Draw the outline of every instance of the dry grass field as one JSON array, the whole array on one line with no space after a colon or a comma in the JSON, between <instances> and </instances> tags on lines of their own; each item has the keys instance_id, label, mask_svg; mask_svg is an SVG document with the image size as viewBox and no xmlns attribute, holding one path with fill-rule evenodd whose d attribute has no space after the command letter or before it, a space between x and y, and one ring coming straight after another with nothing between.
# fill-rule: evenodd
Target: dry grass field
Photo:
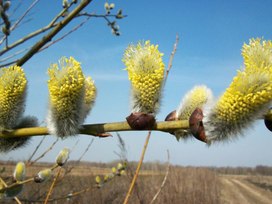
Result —
<instances>
[{"instance_id":1,"label":"dry grass field","mask_svg":"<svg viewBox=\"0 0 272 204\"><path fill-rule=\"evenodd\" d=\"M168 178L165 185L155 203L188 204L214 204L231 204L229 203L238 204L250 203L259 204L270 204L272 200L272 173L271 168L208 168L190 167L170 166ZM126 174L123 176L118 176L100 188L95 188L95 176L107 174L111 172L111 167L115 163L109 164L81 163L76 165L70 162L65 167L50 198L52 198L51 203L114 203L122 203L130 183L132 174L135 168L135 163L130 164ZM132 196L129 203L142 204L149 203L160 187L163 180L167 166L163 164L145 164L138 180ZM31 183L25 185L23 191L18 197L22 203L43 203L53 178L46 183L41 184ZM0 164L1 176L7 182L11 180L10 177L15 165L11 163L4 163ZM27 168L27 177L31 177L40 170L50 165L41 163ZM78 192L88 189L88 191L71 198L64 198L70 193ZM11 198L10 200L0 201L0 203L16 203Z\"/></svg>"}]
</instances>

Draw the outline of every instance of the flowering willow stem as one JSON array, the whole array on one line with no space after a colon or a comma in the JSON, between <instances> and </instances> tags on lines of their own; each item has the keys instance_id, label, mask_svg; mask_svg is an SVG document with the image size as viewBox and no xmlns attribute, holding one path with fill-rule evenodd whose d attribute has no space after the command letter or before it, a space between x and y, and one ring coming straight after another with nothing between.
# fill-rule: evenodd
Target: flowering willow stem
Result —
<instances>
[{"instance_id":1,"label":"flowering willow stem","mask_svg":"<svg viewBox=\"0 0 272 204\"><path fill-rule=\"evenodd\" d=\"M80 134L91 135L99 137L108 137L108 135L104 135L100 133L123 131L136 131L132 129L131 128L127 122L116 122L114 123L109 123L93 124L83 125L80 131ZM13 131L5 131L1 133L0 134L0 138L22 137L36 136L47 135L49 134L47 128L45 127L34 127L30 128L25 128L17 129ZM154 127L149 130L152 130L167 132L177 129L187 129L189 128L189 124L187 120L182 120L178 121L174 121L160 122L155 123Z\"/></svg>"}]
</instances>

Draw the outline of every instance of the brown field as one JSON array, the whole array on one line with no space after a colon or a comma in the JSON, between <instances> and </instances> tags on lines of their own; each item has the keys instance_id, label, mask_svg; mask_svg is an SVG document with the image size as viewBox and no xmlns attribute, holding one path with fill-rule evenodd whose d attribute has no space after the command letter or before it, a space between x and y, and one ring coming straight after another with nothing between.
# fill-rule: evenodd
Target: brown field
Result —
<instances>
[{"instance_id":1,"label":"brown field","mask_svg":"<svg viewBox=\"0 0 272 204\"><path fill-rule=\"evenodd\" d=\"M236 204L253 203L268 204L272 203L272 168L267 167L245 168L209 168L189 167L171 166L168 178L165 185L155 203L169 203L173 204L177 203L196 204L221 204ZM95 176L107 174L111 172L111 168L115 163L110 164L88 163L81 163L76 165L70 161L65 167L50 198L52 199L50 203L121 203L123 201L131 180L131 174L135 168L135 163L130 164L126 174L123 176L117 176L99 189L95 187ZM144 165L129 203L141 204L149 203L160 187L164 177L167 165L161 164L149 164ZM18 197L22 203L43 203L53 178L47 182L42 184L30 183L25 185L23 191ZM11 163L0 163L1 174L0 175L7 183L11 181L11 176L15 164ZM32 177L40 170L49 166L49 164L37 164L27 168L27 177ZM78 192L87 189L87 191L69 199L65 198L69 193ZM0 201L0 203L16 203L13 199Z\"/></svg>"}]
</instances>

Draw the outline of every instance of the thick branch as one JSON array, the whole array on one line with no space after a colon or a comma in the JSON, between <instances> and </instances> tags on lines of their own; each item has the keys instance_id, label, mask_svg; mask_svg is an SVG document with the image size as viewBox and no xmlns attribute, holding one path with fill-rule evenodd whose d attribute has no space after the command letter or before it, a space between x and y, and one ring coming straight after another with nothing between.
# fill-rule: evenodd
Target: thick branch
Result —
<instances>
[{"instance_id":1,"label":"thick branch","mask_svg":"<svg viewBox=\"0 0 272 204\"><path fill-rule=\"evenodd\" d=\"M32 47L22 58L18 60L16 64L19 66L21 66L27 61L34 55L47 43L61 30L76 16L93 0L83 0L70 14L53 29L45 36Z\"/></svg>"},{"instance_id":2,"label":"thick branch","mask_svg":"<svg viewBox=\"0 0 272 204\"><path fill-rule=\"evenodd\" d=\"M72 4L71 2L68 7L63 9L48 25L35 31L20 39L7 47L0 51L0 56L14 48L19 45L36 36L51 29L59 24L60 23L56 23L57 20L66 12L67 12L68 8L69 8L73 5ZM11 29L11 30L14 29L14 25ZM23 17L25 15L24 13ZM3 65L0 66L3 67ZM1 45L1 41L0 43Z\"/></svg>"},{"instance_id":3,"label":"thick branch","mask_svg":"<svg viewBox=\"0 0 272 204\"><path fill-rule=\"evenodd\" d=\"M81 131L80 129L80 134L91 135L99 137L108 137L108 135L101 134L107 132L132 131L136 131L132 129L131 128L127 122L117 122L115 123L109 123L95 124L83 125ZM31 128L25 128L17 129L13 131L5 131L1 133L0 134L0 138L22 137L38 136L45 135L49 135L48 131L46 127L35 127ZM170 132L177 129L188 129L189 127L189 122L185 120L180 120L182 121L173 121L161 122L157 122L151 130L167 132Z\"/></svg>"}]
</instances>

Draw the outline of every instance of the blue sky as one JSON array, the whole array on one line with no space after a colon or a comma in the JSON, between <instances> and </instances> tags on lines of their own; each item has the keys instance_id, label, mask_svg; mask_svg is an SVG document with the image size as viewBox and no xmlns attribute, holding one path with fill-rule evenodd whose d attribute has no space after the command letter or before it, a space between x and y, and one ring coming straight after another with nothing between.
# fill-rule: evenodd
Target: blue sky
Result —
<instances>
[{"instance_id":1,"label":"blue sky","mask_svg":"<svg viewBox=\"0 0 272 204\"><path fill-rule=\"evenodd\" d=\"M130 88L122 58L123 53L128 44L136 43L140 40L149 40L153 43L159 45L159 50L164 53L164 61L167 66L177 33L180 38L178 49L174 59L172 68L164 91L161 110L157 116L157 120L163 120L168 113L175 109L186 92L196 85L204 84L211 88L215 96L220 96L236 74L237 70L243 67L243 61L241 55L241 46L252 37L262 37L267 40L272 39L272 1L268 0L212 1L140 1L114 1L117 9L121 8L128 17L118 22L121 30L121 37L116 37L112 35L109 28L102 19L92 19L76 32L43 52L36 55L23 66L27 75L29 82L28 100L26 106L26 115L36 115L41 122L46 116L48 100L47 81L47 69L51 63L56 63L61 56L72 56L81 62L85 75L90 75L95 81L98 91L98 95L95 106L85 123L94 123L122 121L130 114L129 105L129 98ZM271 153L272 135L264 126L262 121L257 121L252 128L246 131L243 137L231 142L208 147L203 143L193 139L185 142L177 142L172 135L159 132L153 132L144 161L166 161L168 148L169 150L172 164L203 166L241 166L272 165ZM33 20L23 25L11 36L11 40L17 38L46 24L57 13L61 5L59 0L49 4L47 0L41 0L32 16ZM118 159L118 157L114 152L119 151L117 138L114 132L113 137L104 139L96 138L84 160L105 162ZM146 137L146 132L120 132L127 146L129 160L138 160ZM77 159L92 138L87 136L79 136L59 142L54 150L47 155L44 160L53 161L56 154L64 147L72 148L74 143L79 139L79 143L71 155L71 159ZM1 159L26 160L42 137L32 138L32 143L23 149L6 154L1 154ZM94 1L87 7L89 12L103 13L103 1ZM55 137L48 137L42 147L43 150L54 141ZM66 31L81 20L77 19Z\"/></svg>"}]
</instances>

